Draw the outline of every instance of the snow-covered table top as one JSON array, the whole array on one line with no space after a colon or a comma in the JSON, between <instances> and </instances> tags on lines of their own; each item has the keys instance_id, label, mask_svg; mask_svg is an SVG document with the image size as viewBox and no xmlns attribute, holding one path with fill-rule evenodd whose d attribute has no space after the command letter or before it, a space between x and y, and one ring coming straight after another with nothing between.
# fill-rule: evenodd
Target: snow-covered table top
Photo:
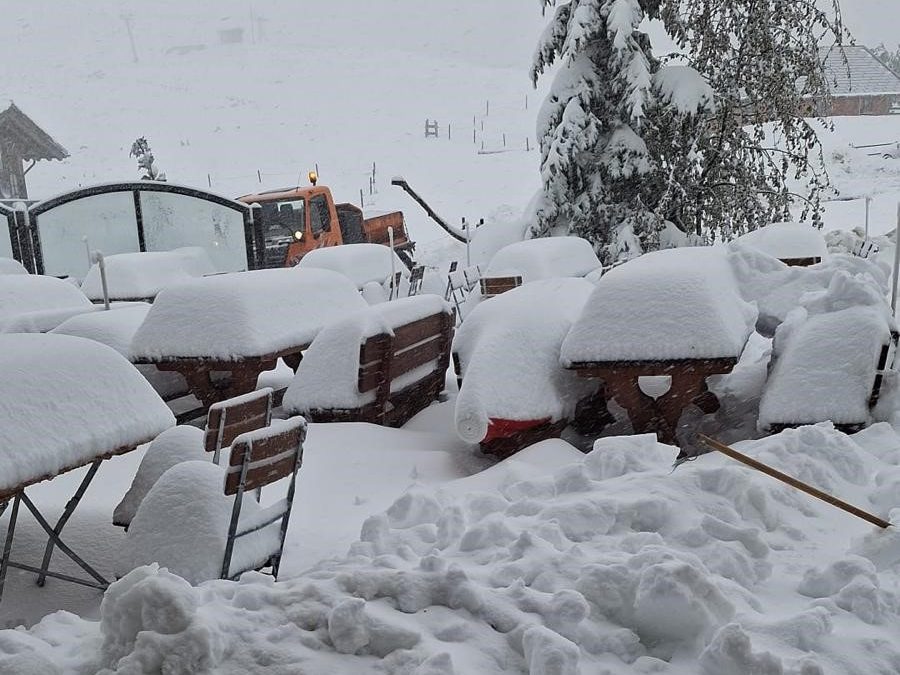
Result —
<instances>
[{"instance_id":1,"label":"snow-covered table top","mask_svg":"<svg viewBox=\"0 0 900 675\"><path fill-rule=\"evenodd\" d=\"M602 277L562 345L562 361L567 366L582 363L594 363L735 358L739 356L755 324L757 310L740 296L723 247L688 247L649 253L615 268Z\"/></svg>"},{"instance_id":2,"label":"snow-covered table top","mask_svg":"<svg viewBox=\"0 0 900 675\"><path fill-rule=\"evenodd\" d=\"M491 259L483 276L488 277L511 276L522 276L523 282L562 277L582 277L600 268L601 264L589 242L583 238L567 236L531 239L510 244L499 250Z\"/></svg>"},{"instance_id":3,"label":"snow-covered table top","mask_svg":"<svg viewBox=\"0 0 900 675\"><path fill-rule=\"evenodd\" d=\"M215 273L215 268L206 251L199 247L187 247L169 251L124 253L106 256L104 260L106 271L109 298L116 300L146 299L155 297L162 288L198 277ZM82 291L90 300L103 300L103 293L99 266L95 263L88 272L82 284Z\"/></svg>"},{"instance_id":4,"label":"snow-covered table top","mask_svg":"<svg viewBox=\"0 0 900 675\"><path fill-rule=\"evenodd\" d=\"M132 339L146 317L151 307L149 303L129 303L121 306L113 305L109 311L97 311L74 316L64 321L50 332L56 334L69 335L91 339L111 347L130 360Z\"/></svg>"},{"instance_id":5,"label":"snow-covered table top","mask_svg":"<svg viewBox=\"0 0 900 675\"><path fill-rule=\"evenodd\" d=\"M297 267L303 269L326 269L341 273L348 278L360 289L370 282L384 283L389 280L392 272L392 258L394 272L401 272L405 278L409 272L402 260L386 246L379 244L359 243L315 249L303 256Z\"/></svg>"},{"instance_id":6,"label":"snow-covered table top","mask_svg":"<svg viewBox=\"0 0 900 675\"><path fill-rule=\"evenodd\" d=\"M39 332L50 330L69 317L81 313L93 311L95 308L87 297L74 285L66 281L51 276L14 274L12 275L0 275L0 333Z\"/></svg>"},{"instance_id":7,"label":"snow-covered table top","mask_svg":"<svg viewBox=\"0 0 900 675\"><path fill-rule=\"evenodd\" d=\"M808 224L789 222L771 224L745 234L738 238L739 242L781 260L816 258L824 258L827 254L827 246L823 235L819 230Z\"/></svg>"},{"instance_id":8,"label":"snow-covered table top","mask_svg":"<svg viewBox=\"0 0 900 675\"><path fill-rule=\"evenodd\" d=\"M243 358L270 355L286 349L309 345L320 329L328 323L368 307L352 282L337 272L319 269L284 268L233 273L200 278L163 288L132 341L132 356L137 360L159 361L198 358L235 361Z\"/></svg>"},{"instance_id":9,"label":"snow-covered table top","mask_svg":"<svg viewBox=\"0 0 900 675\"><path fill-rule=\"evenodd\" d=\"M120 452L150 440L175 423L173 415L142 375L123 357L111 348L88 339L59 335L25 334L0 336L0 420L0 493L36 482L116 452Z\"/></svg>"}]
</instances>

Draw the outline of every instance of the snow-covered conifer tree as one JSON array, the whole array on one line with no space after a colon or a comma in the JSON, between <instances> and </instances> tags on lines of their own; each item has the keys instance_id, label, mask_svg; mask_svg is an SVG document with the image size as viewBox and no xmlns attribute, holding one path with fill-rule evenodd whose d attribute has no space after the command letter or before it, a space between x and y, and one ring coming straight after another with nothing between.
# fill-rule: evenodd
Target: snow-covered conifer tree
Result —
<instances>
[{"instance_id":1,"label":"snow-covered conifer tree","mask_svg":"<svg viewBox=\"0 0 900 675\"><path fill-rule=\"evenodd\" d=\"M696 235L729 237L787 216L789 206L796 198L806 205L804 216L819 217L819 196L828 183L815 126L806 117L829 92L820 54L823 45L842 41L838 0L540 0L555 11L538 47L531 74L535 80L553 64L560 66L538 121L543 189L534 217L534 234L571 233L590 238L609 261L657 246L656 234L667 222ZM658 18L678 47L677 55L653 57L643 21ZM793 195L788 186L805 180L804 195Z\"/></svg>"},{"instance_id":2,"label":"snow-covered conifer tree","mask_svg":"<svg viewBox=\"0 0 900 675\"><path fill-rule=\"evenodd\" d=\"M647 14L644 0L571 0L558 4L553 0L542 0L545 7L555 6L555 12L539 43L532 70L534 82L557 60L562 63L538 118L538 136L541 147L544 192L537 209L534 234L571 233L586 237L611 258L639 254L638 237L659 225L656 216L642 201L639 186L643 176L652 169L652 160L642 137L646 108L653 98L652 75L657 66L651 54L648 38L637 29Z\"/></svg>"},{"instance_id":3,"label":"snow-covered conifer tree","mask_svg":"<svg viewBox=\"0 0 900 675\"><path fill-rule=\"evenodd\" d=\"M149 143L145 137L140 137L133 142L130 152L130 156L137 158L138 168L145 172L140 178L143 180L165 181L166 177L165 173L160 171L155 164L155 160L150 147Z\"/></svg>"}]
</instances>

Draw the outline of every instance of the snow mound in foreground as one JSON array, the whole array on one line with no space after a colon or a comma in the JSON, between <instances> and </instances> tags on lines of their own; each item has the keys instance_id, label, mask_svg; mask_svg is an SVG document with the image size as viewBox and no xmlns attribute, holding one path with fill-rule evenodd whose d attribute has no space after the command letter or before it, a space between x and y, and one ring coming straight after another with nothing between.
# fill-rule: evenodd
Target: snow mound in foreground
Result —
<instances>
[{"instance_id":1,"label":"snow mound in foreground","mask_svg":"<svg viewBox=\"0 0 900 675\"><path fill-rule=\"evenodd\" d=\"M106 672L378 672L426 674L519 672L540 675L655 673L690 675L856 673L893 672L900 655L893 639L900 627L900 603L895 591L900 561L900 533L881 531L719 455L708 455L669 474L675 449L657 444L652 436L602 439L584 459L522 481L510 478L461 495L413 487L382 514L369 517L347 558L322 563L299 578L277 582L252 572L237 583L213 581L196 588L157 566L139 568L108 589L97 624L56 613L28 631L4 631L0 640L0 657L20 661L30 652L61 667ZM850 438L823 424L741 445L741 450L858 505L897 520L898 437L889 426L880 423Z\"/></svg>"}]
</instances>

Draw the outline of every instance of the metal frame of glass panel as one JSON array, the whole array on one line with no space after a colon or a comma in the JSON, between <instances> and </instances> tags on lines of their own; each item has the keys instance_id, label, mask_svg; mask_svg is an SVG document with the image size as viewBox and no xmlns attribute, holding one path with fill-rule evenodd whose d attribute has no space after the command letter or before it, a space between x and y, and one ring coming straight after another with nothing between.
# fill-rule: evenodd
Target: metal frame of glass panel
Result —
<instances>
[{"instance_id":1,"label":"metal frame of glass panel","mask_svg":"<svg viewBox=\"0 0 900 675\"><path fill-rule=\"evenodd\" d=\"M146 252L146 247L142 210L140 197L141 193L156 192L175 194L210 202L237 212L242 216L247 260L247 269L258 269L261 265L259 259L263 252L259 244L261 237L255 228L251 209L247 205L217 194L191 187L168 183L141 181L130 181L91 186L65 193L32 205L28 211L31 227L35 266L35 272L41 274L45 273L39 227L40 216L58 207L86 198L104 194L128 192L132 193L134 206L134 220L131 224L136 228L139 251Z\"/></svg>"}]
</instances>

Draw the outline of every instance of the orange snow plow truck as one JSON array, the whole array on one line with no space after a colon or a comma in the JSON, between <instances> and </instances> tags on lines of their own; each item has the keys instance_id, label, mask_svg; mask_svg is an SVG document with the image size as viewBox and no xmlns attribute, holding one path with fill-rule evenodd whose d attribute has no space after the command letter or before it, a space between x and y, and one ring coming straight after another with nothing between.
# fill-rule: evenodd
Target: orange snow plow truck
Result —
<instances>
[{"instance_id":1,"label":"orange snow plow truck","mask_svg":"<svg viewBox=\"0 0 900 675\"><path fill-rule=\"evenodd\" d=\"M398 211L366 218L359 207L348 203L335 204L329 188L316 185L317 177L313 171L309 173L310 187L285 188L242 196L237 200L251 206L254 211L254 220L259 219L265 248L265 268L296 265L303 256L313 249L352 243L373 243L389 245L389 228L393 228L394 248L403 261L410 267L415 244L408 237L402 212Z\"/></svg>"}]
</instances>

